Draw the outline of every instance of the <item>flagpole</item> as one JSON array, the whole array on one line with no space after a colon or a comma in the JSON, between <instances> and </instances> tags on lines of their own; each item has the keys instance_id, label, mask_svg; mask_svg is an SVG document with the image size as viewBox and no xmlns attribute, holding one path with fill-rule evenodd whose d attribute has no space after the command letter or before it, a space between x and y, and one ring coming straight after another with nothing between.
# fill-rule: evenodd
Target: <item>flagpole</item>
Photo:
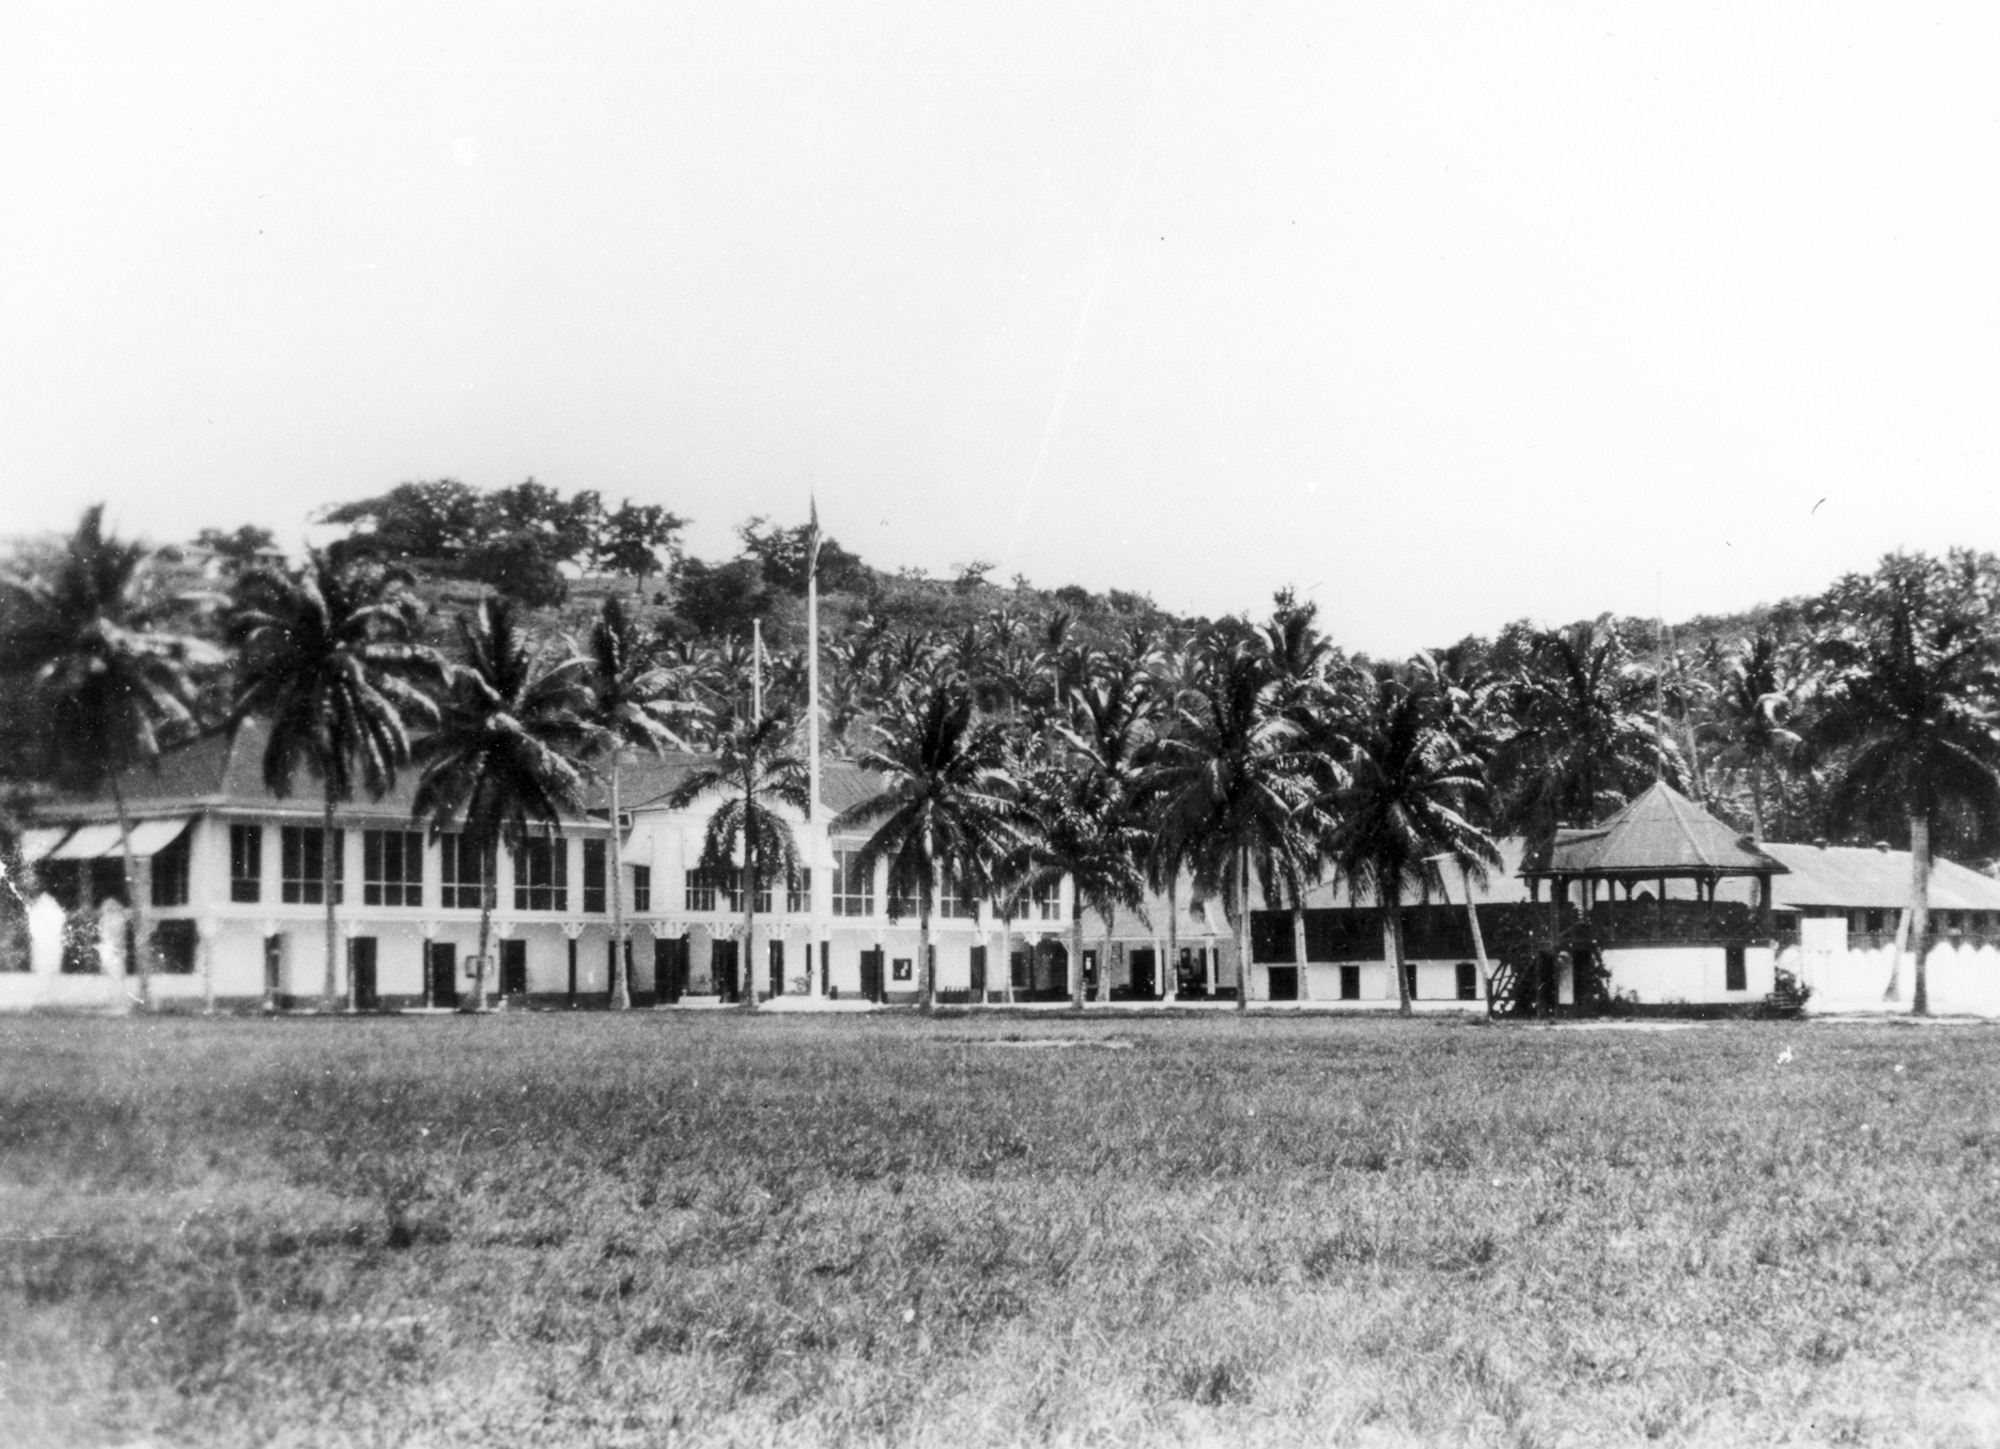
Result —
<instances>
[{"instance_id":1,"label":"flagpole","mask_svg":"<svg viewBox=\"0 0 2000 1449\"><path fill-rule=\"evenodd\" d=\"M820 995L822 984L818 956L822 948L823 924L819 904L829 889L827 873L832 861L830 846L823 847L821 843L826 834L821 815L821 757L817 571L819 532L815 499L812 503L808 564L808 755L809 785L808 826L813 856L813 875L809 897L810 923L807 969L809 995Z\"/></svg>"}]
</instances>

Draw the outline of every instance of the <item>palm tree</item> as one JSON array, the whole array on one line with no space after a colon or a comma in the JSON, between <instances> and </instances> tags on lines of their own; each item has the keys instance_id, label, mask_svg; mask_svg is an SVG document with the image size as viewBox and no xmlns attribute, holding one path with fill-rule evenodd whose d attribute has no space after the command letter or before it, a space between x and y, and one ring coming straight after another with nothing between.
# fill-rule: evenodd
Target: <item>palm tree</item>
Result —
<instances>
[{"instance_id":1,"label":"palm tree","mask_svg":"<svg viewBox=\"0 0 2000 1449\"><path fill-rule=\"evenodd\" d=\"M740 858L744 924L741 1003L747 1010L756 1008L754 937L757 893L774 881L794 878L801 864L793 826L771 806L785 804L805 815L810 805L807 767L796 753L794 720L787 714L771 713L759 720L737 716L721 721L713 731L718 744L712 760L693 769L667 797L671 809L686 809L707 794L722 793L726 799L709 817L700 864L708 870L727 870Z\"/></svg>"},{"instance_id":2,"label":"palm tree","mask_svg":"<svg viewBox=\"0 0 2000 1449\"><path fill-rule=\"evenodd\" d=\"M185 627L201 601L173 592L158 575L151 550L103 531L103 505L92 505L46 568L0 579L0 679L6 680L20 708L37 714L47 724L39 743L51 752L52 775L81 792L110 792L119 824L125 893L132 916L142 1007L151 1005L151 953L145 929L121 776L141 763L156 768L163 749L194 732L202 669L221 663L220 651Z\"/></svg>"},{"instance_id":3,"label":"palm tree","mask_svg":"<svg viewBox=\"0 0 2000 1449\"><path fill-rule=\"evenodd\" d=\"M931 921L939 869L951 875L962 893L978 900L990 893L993 867L1013 843L1014 793L1001 732L977 717L965 684L944 672L920 679L886 705L886 720L876 726L877 744L861 753L861 765L884 778L885 790L838 816L836 826L875 826L858 855L859 869L871 873L878 861L887 860L889 897L915 901L919 914L921 951L920 1008L929 1012L935 1004L935 966L931 944Z\"/></svg>"},{"instance_id":4,"label":"palm tree","mask_svg":"<svg viewBox=\"0 0 2000 1449\"><path fill-rule=\"evenodd\" d=\"M353 799L357 785L378 801L394 784L398 770L410 762L409 722L435 720L437 710L418 682L437 676L435 655L412 640L422 609L403 576L366 557L339 564L316 550L297 574L257 569L240 578L228 619L228 635L239 650L233 720L256 716L269 722L261 775L277 797L286 797L301 766L322 784L321 888L326 914L322 1009L335 1010L338 956L335 807ZM348 1008L358 1008L357 985L350 972Z\"/></svg>"},{"instance_id":5,"label":"palm tree","mask_svg":"<svg viewBox=\"0 0 2000 1449\"><path fill-rule=\"evenodd\" d=\"M1080 1011L1085 1005L1085 984L1082 966L1083 920L1087 910L1096 910L1110 933L1116 907L1141 908L1144 900L1144 878L1139 863L1148 838L1105 777L1071 762L1047 764L1022 782L1025 811L1034 828L1033 849L1039 882L1056 883L1067 876L1072 886L1072 1006ZM1108 997L1109 959L1100 962L1099 998Z\"/></svg>"},{"instance_id":6,"label":"palm tree","mask_svg":"<svg viewBox=\"0 0 2000 1449\"><path fill-rule=\"evenodd\" d=\"M1325 844L1330 862L1351 884L1368 888L1379 902L1388 932L1401 1012L1407 1016L1412 1010L1405 960L1401 901L1408 890L1425 894L1436 881L1435 858L1449 857L1470 873L1499 865L1499 854L1491 837L1467 820L1466 804L1484 789L1480 761L1462 749L1446 725L1449 706L1433 665L1422 655L1404 669L1379 666L1364 684L1346 724L1348 780L1322 802L1333 822Z\"/></svg>"},{"instance_id":7,"label":"palm tree","mask_svg":"<svg viewBox=\"0 0 2000 1449\"><path fill-rule=\"evenodd\" d=\"M1528 834L1532 853L1545 855L1560 825L1589 826L1658 776L1684 784L1679 753L1648 716L1653 697L1651 673L1629 662L1614 623L1607 617L1533 635L1526 640L1526 661L1513 678L1504 707L1514 723L1499 744L1494 771L1503 783L1497 813L1505 826Z\"/></svg>"},{"instance_id":8,"label":"palm tree","mask_svg":"<svg viewBox=\"0 0 2000 1449\"><path fill-rule=\"evenodd\" d=\"M1992 556L1954 549L1943 563L1924 555L1890 554L1872 575L1851 575L1836 584L1826 599L1837 625L1821 645L1831 672L1819 734L1823 743L1848 752L1830 804L1834 818L1844 822L1900 811L1907 820L1912 862L1909 927L1916 950L1912 1013L1928 1014L1926 950L1932 829L1947 808L1967 807L1989 823L2000 816L2000 627L1996 627L1996 602L2000 602L2000 565Z\"/></svg>"},{"instance_id":9,"label":"palm tree","mask_svg":"<svg viewBox=\"0 0 2000 1449\"><path fill-rule=\"evenodd\" d=\"M486 965L496 898L498 849L503 842L517 858L530 838L559 838L563 815L580 813L585 805L584 760L601 747L601 731L583 717L588 705L583 662L573 657L556 662L551 649L524 634L509 600L489 595L474 614L457 620L462 659L450 670L436 731L418 742L414 753L422 768L412 816L425 822L433 836L456 827L462 848L479 861L483 882L475 1010L485 1010Z\"/></svg>"},{"instance_id":10,"label":"palm tree","mask_svg":"<svg viewBox=\"0 0 2000 1449\"><path fill-rule=\"evenodd\" d=\"M1239 1010L1249 998L1251 881L1257 875L1269 899L1282 861L1300 851L1316 774L1327 762L1303 742L1301 726L1278 706L1279 687L1266 655L1251 639L1213 631L1198 645L1191 679L1144 780L1142 798L1168 858L1190 864L1198 893L1221 902L1239 949Z\"/></svg>"},{"instance_id":11,"label":"palm tree","mask_svg":"<svg viewBox=\"0 0 2000 1449\"><path fill-rule=\"evenodd\" d=\"M1073 894L1074 1007L1083 1008L1084 984L1081 968L1081 924L1084 911L1095 908L1107 927L1107 952L1099 970L1098 999L1109 999L1108 937L1118 905L1137 910L1143 906L1145 880L1141 865L1151 842L1136 813L1144 763L1155 737L1160 710L1152 684L1153 652L1149 649L1098 657L1093 680L1070 693L1070 724L1054 725L1054 737L1067 747L1069 759L1034 772L1026 780L1029 815L1037 825L1036 849L1048 879L1070 878Z\"/></svg>"},{"instance_id":12,"label":"palm tree","mask_svg":"<svg viewBox=\"0 0 2000 1449\"><path fill-rule=\"evenodd\" d=\"M661 666L653 639L630 619L619 597L607 596L577 657L583 662L582 681L587 698L582 717L601 732L608 764L609 806L612 828L610 839L610 895L614 944L609 998L614 1009L630 1009L630 977L624 963L622 776L622 753L627 748L659 750L688 747L669 725L669 720L693 708L678 698L684 683L674 671Z\"/></svg>"},{"instance_id":13,"label":"palm tree","mask_svg":"<svg viewBox=\"0 0 2000 1449\"><path fill-rule=\"evenodd\" d=\"M1751 794L1753 838L1766 838L1763 782L1781 756L1800 742L1800 736L1784 724L1792 706L1791 690L1783 676L1782 649L1777 639L1767 631L1742 642L1727 664L1723 683L1716 696L1716 718L1708 728L1724 742L1719 763L1740 768L1747 774Z\"/></svg>"}]
</instances>

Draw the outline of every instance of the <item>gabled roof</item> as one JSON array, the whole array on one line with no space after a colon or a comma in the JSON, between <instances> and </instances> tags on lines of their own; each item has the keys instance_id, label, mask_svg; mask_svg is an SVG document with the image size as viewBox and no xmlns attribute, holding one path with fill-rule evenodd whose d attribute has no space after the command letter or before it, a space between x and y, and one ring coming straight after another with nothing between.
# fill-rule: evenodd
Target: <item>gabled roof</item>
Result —
<instances>
[{"instance_id":1,"label":"gabled roof","mask_svg":"<svg viewBox=\"0 0 2000 1449\"><path fill-rule=\"evenodd\" d=\"M1529 875L1719 875L1782 872L1787 868L1749 839L1660 781L1594 829L1559 831L1547 865L1523 871Z\"/></svg>"},{"instance_id":2,"label":"gabled roof","mask_svg":"<svg viewBox=\"0 0 2000 1449\"><path fill-rule=\"evenodd\" d=\"M1911 852L1863 847L1765 843L1762 848L1785 865L1791 873L1776 880L1773 901L1779 909L1813 906L1900 909L1908 904L1911 873ZM1929 893L1931 909L2000 911L2000 882L1942 857L1933 859Z\"/></svg>"}]
</instances>

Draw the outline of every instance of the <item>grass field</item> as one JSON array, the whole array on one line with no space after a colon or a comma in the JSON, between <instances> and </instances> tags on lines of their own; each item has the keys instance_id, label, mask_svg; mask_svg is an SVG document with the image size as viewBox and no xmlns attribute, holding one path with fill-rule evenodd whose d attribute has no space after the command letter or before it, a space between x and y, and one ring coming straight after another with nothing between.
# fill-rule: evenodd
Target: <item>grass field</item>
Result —
<instances>
[{"instance_id":1,"label":"grass field","mask_svg":"<svg viewBox=\"0 0 2000 1449\"><path fill-rule=\"evenodd\" d=\"M1746 1022L1671 1032L1566 1030L1442 1021L763 1018L643 1013L460 1020L0 1020L0 1443L11 1445L754 1443L1995 1443L2000 1438L2000 1031Z\"/></svg>"}]
</instances>

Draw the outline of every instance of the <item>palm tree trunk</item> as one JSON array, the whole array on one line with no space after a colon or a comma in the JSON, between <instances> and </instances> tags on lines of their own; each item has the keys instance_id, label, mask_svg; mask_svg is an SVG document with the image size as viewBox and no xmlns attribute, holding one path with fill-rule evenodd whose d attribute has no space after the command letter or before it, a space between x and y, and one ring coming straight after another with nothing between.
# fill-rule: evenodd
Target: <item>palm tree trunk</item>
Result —
<instances>
[{"instance_id":1,"label":"palm tree trunk","mask_svg":"<svg viewBox=\"0 0 2000 1449\"><path fill-rule=\"evenodd\" d=\"M1492 971L1485 947L1476 904L1473 898L1469 869L1461 865L1462 877L1466 894L1466 907L1471 937L1482 986L1488 1016L1493 1015L1492 984Z\"/></svg>"},{"instance_id":2,"label":"palm tree trunk","mask_svg":"<svg viewBox=\"0 0 2000 1449\"><path fill-rule=\"evenodd\" d=\"M1108 1005L1110 998L1110 982L1113 939L1112 935L1113 927L1112 919L1108 914L1104 916L1105 933L1100 954L1100 965L1096 997L1099 1003Z\"/></svg>"},{"instance_id":3,"label":"palm tree trunk","mask_svg":"<svg viewBox=\"0 0 2000 1449\"><path fill-rule=\"evenodd\" d=\"M1765 836L1765 831L1762 796L1762 773L1761 762L1753 756L1750 761L1750 778L1753 818L1753 840L1762 840Z\"/></svg>"},{"instance_id":4,"label":"palm tree trunk","mask_svg":"<svg viewBox=\"0 0 2000 1449\"><path fill-rule=\"evenodd\" d=\"M1291 913L1292 941L1297 973L1297 997L1302 1001L1308 998L1307 983L1307 951L1302 899L1295 895Z\"/></svg>"},{"instance_id":5,"label":"palm tree trunk","mask_svg":"<svg viewBox=\"0 0 2000 1449\"><path fill-rule=\"evenodd\" d=\"M611 756L610 789L611 834L610 839L610 878L608 883L612 912L613 949L612 953L610 1003L613 1010L629 1010L632 1006L629 975L624 958L625 944L622 880L622 831L621 822L620 762L615 743Z\"/></svg>"},{"instance_id":6,"label":"palm tree trunk","mask_svg":"<svg viewBox=\"0 0 2000 1449\"><path fill-rule=\"evenodd\" d=\"M1085 1008L1085 979L1082 947L1083 937L1082 911L1080 898L1073 897L1072 907L1071 956L1070 964L1071 972L1072 1008L1080 1012Z\"/></svg>"},{"instance_id":7,"label":"palm tree trunk","mask_svg":"<svg viewBox=\"0 0 2000 1449\"><path fill-rule=\"evenodd\" d=\"M1001 906L1001 970L1003 974L1004 999L1010 1006L1015 1001L1011 963L1011 932L1012 904L1011 900Z\"/></svg>"},{"instance_id":8,"label":"palm tree trunk","mask_svg":"<svg viewBox=\"0 0 2000 1449\"><path fill-rule=\"evenodd\" d=\"M1398 989L1399 1015L1410 1016L1413 1012L1405 963L1405 952L1399 886L1392 878L1383 884L1383 907L1391 946L1392 964Z\"/></svg>"},{"instance_id":9,"label":"palm tree trunk","mask_svg":"<svg viewBox=\"0 0 2000 1449\"><path fill-rule=\"evenodd\" d=\"M490 944L492 915L497 903L497 864L498 844L494 842L485 848L484 873L480 927L475 972L475 993L471 1011L482 1012L486 1011L486 966Z\"/></svg>"},{"instance_id":10,"label":"palm tree trunk","mask_svg":"<svg viewBox=\"0 0 2000 1449\"><path fill-rule=\"evenodd\" d=\"M329 784L323 803L321 851L322 857L322 887L325 910L325 967L321 1008L328 1013L335 1011L338 992L337 971L338 939L335 875L335 850L333 823L335 802L332 789Z\"/></svg>"},{"instance_id":11,"label":"palm tree trunk","mask_svg":"<svg viewBox=\"0 0 2000 1449\"><path fill-rule=\"evenodd\" d=\"M118 818L127 904L127 917L131 930L131 953L134 960L127 962L128 972L135 964L138 968L141 1011L152 1010L151 973L151 957L140 896L136 884L136 860L131 847L131 826L118 777L113 772L109 781Z\"/></svg>"},{"instance_id":12,"label":"palm tree trunk","mask_svg":"<svg viewBox=\"0 0 2000 1449\"><path fill-rule=\"evenodd\" d=\"M744 894L744 942L739 970L740 1006L746 1011L755 1011L757 1007L757 964L755 960L754 935L757 868L755 817L755 753L753 749L745 769L743 833L745 866L741 883Z\"/></svg>"},{"instance_id":13,"label":"palm tree trunk","mask_svg":"<svg viewBox=\"0 0 2000 1449\"><path fill-rule=\"evenodd\" d=\"M138 900L138 859L132 855L132 824L124 808L124 791L118 787L118 777L112 774L112 803L118 812L118 853L123 856L126 873L126 920L132 923L132 960L126 963L126 972L138 966L138 1010L152 1012L152 953L146 949L146 918L140 911Z\"/></svg>"},{"instance_id":14,"label":"palm tree trunk","mask_svg":"<svg viewBox=\"0 0 2000 1449\"><path fill-rule=\"evenodd\" d=\"M1249 847L1246 845L1240 848L1238 855L1239 888L1237 917L1230 923L1236 934L1239 951L1237 1010L1246 1012L1250 997L1252 973L1250 880L1251 876Z\"/></svg>"},{"instance_id":15,"label":"palm tree trunk","mask_svg":"<svg viewBox=\"0 0 2000 1449\"><path fill-rule=\"evenodd\" d=\"M1910 815L1911 857L1911 942L1914 955L1912 1014L1920 1017L1929 1015L1927 974L1930 856L1929 824L1927 810L1917 810Z\"/></svg>"},{"instance_id":16,"label":"palm tree trunk","mask_svg":"<svg viewBox=\"0 0 2000 1449\"><path fill-rule=\"evenodd\" d=\"M920 924L919 1007L921 1012L928 1014L934 1010L936 993L934 955L932 947L931 916L929 902L920 902Z\"/></svg>"}]
</instances>

